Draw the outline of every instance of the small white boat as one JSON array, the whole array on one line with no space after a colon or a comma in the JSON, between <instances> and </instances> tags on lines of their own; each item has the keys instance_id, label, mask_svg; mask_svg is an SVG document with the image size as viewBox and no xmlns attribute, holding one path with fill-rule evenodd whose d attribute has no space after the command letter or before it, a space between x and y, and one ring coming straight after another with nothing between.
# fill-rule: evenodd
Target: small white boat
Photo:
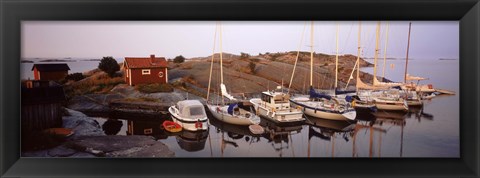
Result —
<instances>
[{"instance_id":1,"label":"small white boat","mask_svg":"<svg viewBox=\"0 0 480 178\"><path fill-rule=\"evenodd\" d=\"M233 104L223 106L219 106L208 104L207 105L208 108L214 117L219 120L230 124L239 125L250 125L259 124L260 122L260 117L250 112L243 109L238 106L238 102Z\"/></svg>"},{"instance_id":2,"label":"small white boat","mask_svg":"<svg viewBox=\"0 0 480 178\"><path fill-rule=\"evenodd\" d=\"M183 101L179 101L176 105L169 107L168 111L171 115L174 122L180 124L183 129L191 131L208 130L208 125L207 121L208 119L203 105L200 101L196 100L184 100Z\"/></svg>"},{"instance_id":3,"label":"small white boat","mask_svg":"<svg viewBox=\"0 0 480 178\"><path fill-rule=\"evenodd\" d=\"M304 120L302 111L296 108L290 107L289 95L282 92L268 91L262 93L261 98L254 98L249 101L253 104L257 114L276 122L284 123L305 121Z\"/></svg>"}]
</instances>

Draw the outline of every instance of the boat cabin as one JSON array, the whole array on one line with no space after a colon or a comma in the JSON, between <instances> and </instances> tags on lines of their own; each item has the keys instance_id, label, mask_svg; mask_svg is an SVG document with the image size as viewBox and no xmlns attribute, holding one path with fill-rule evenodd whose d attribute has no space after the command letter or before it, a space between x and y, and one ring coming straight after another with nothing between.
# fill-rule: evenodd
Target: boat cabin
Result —
<instances>
[{"instance_id":1,"label":"boat cabin","mask_svg":"<svg viewBox=\"0 0 480 178\"><path fill-rule=\"evenodd\" d=\"M274 108L278 110L279 109L286 109L290 108L289 103L290 95L280 92L271 92L267 91L269 92L262 92L261 99L264 104Z\"/></svg>"},{"instance_id":2,"label":"boat cabin","mask_svg":"<svg viewBox=\"0 0 480 178\"><path fill-rule=\"evenodd\" d=\"M180 101L176 104L176 108L179 110L180 114L180 116L188 118L196 117L201 118L206 117L206 115L203 104L196 100L183 100L185 101Z\"/></svg>"}]
</instances>

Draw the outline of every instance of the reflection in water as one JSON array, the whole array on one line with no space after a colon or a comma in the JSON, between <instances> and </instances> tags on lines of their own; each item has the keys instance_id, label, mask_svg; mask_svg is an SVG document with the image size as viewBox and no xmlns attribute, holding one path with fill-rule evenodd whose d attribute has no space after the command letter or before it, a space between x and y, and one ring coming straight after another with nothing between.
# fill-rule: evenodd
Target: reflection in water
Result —
<instances>
[{"instance_id":1,"label":"reflection in water","mask_svg":"<svg viewBox=\"0 0 480 178\"><path fill-rule=\"evenodd\" d=\"M164 130L161 125L164 120L172 120L167 115L136 118L131 116L127 117L117 116L105 121L102 126L106 134L123 134L118 131L125 127L126 135L149 135L164 142L180 157L184 156L193 157L199 156L204 157L228 157L235 156L262 157L266 156L271 157L403 157L409 150L422 148L414 144L421 146L429 142L423 142L421 137L430 133L415 128L425 123L435 123L433 114L427 113L423 107L411 108L409 112L393 112L381 111L371 114L365 114L359 113L355 121L338 121L307 117L305 122L292 125L280 125L262 117L260 124L265 129L265 133L256 135L250 132L247 126L234 125L219 121L209 115L209 130L200 132L183 131L178 133L171 133ZM127 123L122 125L122 121L116 119L125 119ZM405 145L406 138L409 144ZM409 127L408 132L404 127Z\"/></svg>"},{"instance_id":2,"label":"reflection in water","mask_svg":"<svg viewBox=\"0 0 480 178\"><path fill-rule=\"evenodd\" d=\"M121 129L123 125L122 121L121 121L114 119L108 119L102 126L102 128L105 134L108 135L117 135Z\"/></svg>"},{"instance_id":3,"label":"reflection in water","mask_svg":"<svg viewBox=\"0 0 480 178\"><path fill-rule=\"evenodd\" d=\"M311 117L307 117L307 124L310 125L308 131L308 146L307 157L311 157L311 141L312 137L316 137L326 141L331 141L331 156L334 157L335 153L335 136L339 135L347 142L349 142L349 137L353 136L353 132L356 125L354 121L329 120L318 118Z\"/></svg>"},{"instance_id":4,"label":"reflection in water","mask_svg":"<svg viewBox=\"0 0 480 178\"><path fill-rule=\"evenodd\" d=\"M205 144L208 136L208 130L204 131L200 131L194 132L185 130L185 131L180 132L180 134L175 136L178 144L182 149L191 152L202 150L205 148Z\"/></svg>"}]
</instances>

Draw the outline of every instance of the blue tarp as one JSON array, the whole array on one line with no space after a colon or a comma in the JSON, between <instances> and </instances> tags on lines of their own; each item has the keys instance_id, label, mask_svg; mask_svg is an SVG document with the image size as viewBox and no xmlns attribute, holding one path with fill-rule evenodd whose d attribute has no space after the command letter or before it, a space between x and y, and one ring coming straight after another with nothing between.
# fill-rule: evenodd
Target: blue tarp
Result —
<instances>
[{"instance_id":1,"label":"blue tarp","mask_svg":"<svg viewBox=\"0 0 480 178\"><path fill-rule=\"evenodd\" d=\"M237 107L238 104L236 103L232 104L230 104L227 110L228 114L233 115L233 110L236 106Z\"/></svg>"},{"instance_id":2,"label":"blue tarp","mask_svg":"<svg viewBox=\"0 0 480 178\"><path fill-rule=\"evenodd\" d=\"M335 95L345 94L352 93L356 93L356 90L341 90L335 89Z\"/></svg>"},{"instance_id":3,"label":"blue tarp","mask_svg":"<svg viewBox=\"0 0 480 178\"><path fill-rule=\"evenodd\" d=\"M317 93L313 87L310 87L310 92L309 90L310 98L324 98L330 100L331 98L331 96L325 94Z\"/></svg>"}]
</instances>

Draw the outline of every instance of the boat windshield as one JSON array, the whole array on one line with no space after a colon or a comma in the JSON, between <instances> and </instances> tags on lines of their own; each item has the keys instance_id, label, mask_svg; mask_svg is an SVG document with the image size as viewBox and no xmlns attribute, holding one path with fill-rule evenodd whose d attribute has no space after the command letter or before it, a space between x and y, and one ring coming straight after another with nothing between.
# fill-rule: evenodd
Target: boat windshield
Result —
<instances>
[{"instance_id":1,"label":"boat windshield","mask_svg":"<svg viewBox=\"0 0 480 178\"><path fill-rule=\"evenodd\" d=\"M195 106L197 107L191 107L190 110L190 115L193 116L203 116L205 115L203 107L199 106Z\"/></svg>"}]
</instances>

